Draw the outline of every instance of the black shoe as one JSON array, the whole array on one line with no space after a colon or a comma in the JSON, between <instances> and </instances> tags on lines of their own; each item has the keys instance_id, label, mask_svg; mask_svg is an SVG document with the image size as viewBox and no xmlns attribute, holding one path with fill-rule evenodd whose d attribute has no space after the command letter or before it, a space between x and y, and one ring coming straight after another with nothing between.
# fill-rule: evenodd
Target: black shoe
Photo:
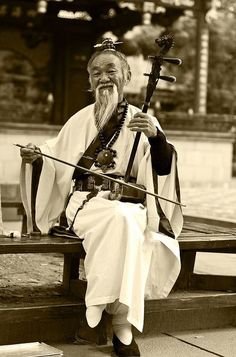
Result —
<instances>
[{"instance_id":1,"label":"black shoe","mask_svg":"<svg viewBox=\"0 0 236 357\"><path fill-rule=\"evenodd\" d=\"M133 337L131 343L128 345L123 344L117 337L114 333L112 341L115 353L116 353L118 357L135 356L140 356L140 352L137 344Z\"/></svg>"}]
</instances>

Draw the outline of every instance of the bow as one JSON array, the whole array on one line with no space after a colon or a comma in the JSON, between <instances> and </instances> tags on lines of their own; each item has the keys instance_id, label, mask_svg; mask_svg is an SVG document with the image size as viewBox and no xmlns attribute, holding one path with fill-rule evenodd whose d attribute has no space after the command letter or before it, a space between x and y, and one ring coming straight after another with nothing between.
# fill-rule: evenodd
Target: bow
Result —
<instances>
[{"instance_id":1,"label":"bow","mask_svg":"<svg viewBox=\"0 0 236 357\"><path fill-rule=\"evenodd\" d=\"M35 149L31 149L33 152L40 155L51 159L66 165L79 169L84 172L89 173L95 176L106 179L124 186L132 188L150 195L155 197L172 203L180 206L184 206L185 208L185 205L177 201L174 201L156 194L157 193L154 193L133 185L122 180L111 177L104 174L98 173L91 170L78 165L76 165L58 158L52 156L44 153L39 150ZM24 148L28 149L27 147L19 144L13 144L16 146L20 148Z\"/></svg>"}]
</instances>

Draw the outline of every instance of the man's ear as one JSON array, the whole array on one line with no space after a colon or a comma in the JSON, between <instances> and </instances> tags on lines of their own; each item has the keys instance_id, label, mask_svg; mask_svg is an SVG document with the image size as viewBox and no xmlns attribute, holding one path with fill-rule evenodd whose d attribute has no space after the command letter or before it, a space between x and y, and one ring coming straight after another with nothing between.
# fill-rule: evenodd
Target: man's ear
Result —
<instances>
[{"instance_id":1,"label":"man's ear","mask_svg":"<svg viewBox=\"0 0 236 357\"><path fill-rule=\"evenodd\" d=\"M90 90L91 92L95 90L94 89L92 85L91 77L90 74L88 79L90 86Z\"/></svg>"},{"instance_id":2,"label":"man's ear","mask_svg":"<svg viewBox=\"0 0 236 357\"><path fill-rule=\"evenodd\" d=\"M125 77L125 83L126 85L130 82L131 78L131 72L132 71L128 70Z\"/></svg>"}]
</instances>

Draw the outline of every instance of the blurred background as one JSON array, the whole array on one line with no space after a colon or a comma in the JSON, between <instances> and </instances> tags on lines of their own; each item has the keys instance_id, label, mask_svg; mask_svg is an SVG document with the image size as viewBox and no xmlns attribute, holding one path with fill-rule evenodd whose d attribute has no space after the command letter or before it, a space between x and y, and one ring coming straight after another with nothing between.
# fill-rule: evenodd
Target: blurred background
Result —
<instances>
[{"instance_id":1,"label":"blurred background","mask_svg":"<svg viewBox=\"0 0 236 357\"><path fill-rule=\"evenodd\" d=\"M176 83L159 82L151 103L150 112L157 116L170 142L174 144L178 152L179 172L182 189L182 200L187 206L183 213L236 221L236 97L236 6L234 0L157 0L149 1L95 0L91 1L79 0L1 0L0 5L0 178L3 212L3 221L6 223L20 221L19 208L8 203L20 201L19 186L20 157L18 148L14 147L13 143L27 144L29 142L40 144L45 140L56 135L62 126L70 116L93 100L90 93L86 66L95 44L108 37L122 41L120 48L128 57L132 72L132 79L126 90L126 96L129 102L141 108L144 100L147 79L142 75L151 71L150 55L157 55L159 50L154 40L164 34L173 33L176 43L167 55L181 58L183 62L180 67L164 64L162 73L176 76Z\"/></svg>"}]
</instances>

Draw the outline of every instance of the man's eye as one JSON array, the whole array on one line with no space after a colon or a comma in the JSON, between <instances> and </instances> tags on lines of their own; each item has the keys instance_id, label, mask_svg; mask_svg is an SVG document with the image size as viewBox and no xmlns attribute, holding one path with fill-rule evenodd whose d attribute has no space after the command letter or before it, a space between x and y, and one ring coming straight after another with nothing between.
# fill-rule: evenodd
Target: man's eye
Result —
<instances>
[{"instance_id":1,"label":"man's eye","mask_svg":"<svg viewBox=\"0 0 236 357\"><path fill-rule=\"evenodd\" d=\"M94 74L93 72L93 76L97 77L101 74L99 72L95 72Z\"/></svg>"},{"instance_id":2,"label":"man's eye","mask_svg":"<svg viewBox=\"0 0 236 357\"><path fill-rule=\"evenodd\" d=\"M116 72L116 70L111 70L107 72L110 74L115 74Z\"/></svg>"}]
</instances>

